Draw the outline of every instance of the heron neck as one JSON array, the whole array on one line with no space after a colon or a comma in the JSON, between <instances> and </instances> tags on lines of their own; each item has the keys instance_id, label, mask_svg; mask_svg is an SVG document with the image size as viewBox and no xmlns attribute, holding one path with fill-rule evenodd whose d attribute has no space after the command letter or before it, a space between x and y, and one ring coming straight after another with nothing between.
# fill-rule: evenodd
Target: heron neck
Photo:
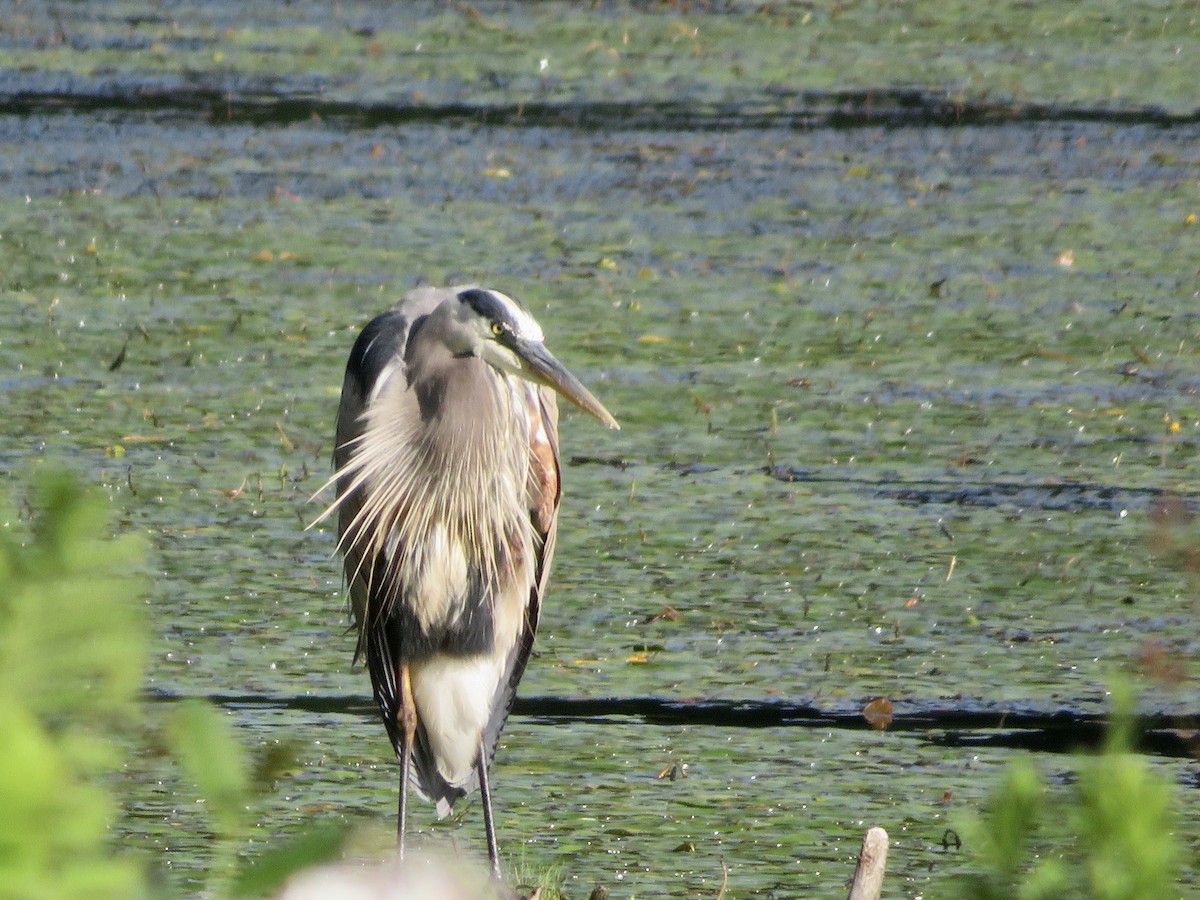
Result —
<instances>
[{"instance_id":1,"label":"heron neck","mask_svg":"<svg viewBox=\"0 0 1200 900\"><path fill-rule=\"evenodd\" d=\"M415 433L430 451L426 459L437 460L440 468L452 464L494 468L507 462L502 456L504 447L511 446L513 430L519 428L517 417L521 411L515 403L509 378L476 356L457 356L449 351L434 330L435 322L430 322L410 340L408 356L408 383L418 402L422 422Z\"/></svg>"}]
</instances>

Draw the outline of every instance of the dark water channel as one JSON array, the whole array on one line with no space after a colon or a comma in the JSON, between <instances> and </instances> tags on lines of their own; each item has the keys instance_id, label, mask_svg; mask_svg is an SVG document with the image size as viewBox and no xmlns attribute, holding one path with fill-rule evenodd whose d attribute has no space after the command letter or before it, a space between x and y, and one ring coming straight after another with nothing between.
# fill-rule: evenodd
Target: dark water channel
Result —
<instances>
[{"instance_id":1,"label":"dark water channel","mask_svg":"<svg viewBox=\"0 0 1200 900\"><path fill-rule=\"evenodd\" d=\"M554 584L534 657L496 765L499 831L514 866L560 869L568 897L604 882L615 896L716 896L727 865L729 896L840 897L864 827L881 823L894 838L887 897L953 896L948 880L970 863L941 836L993 789L1006 762L1032 752L1056 791L1068 789L1078 749L1099 740L1112 677L1135 672L1148 731L1141 747L1178 787L1189 886L1198 879L1197 448L1200 437L1200 123L1177 104L1108 105L1087 90L1015 103L902 87L784 90L764 75L739 100L720 77L670 78L692 64L691 37L625 60L649 85L511 71L548 42L597 30L595 54L620 53L619 33L695 21L654 8L549 24L534 5L479 7L505 50L484 75L468 59L421 74L421 53L391 53L409 30L470 57L487 38L460 9L385 24L369 5L344 7L344 27L323 36L306 4L284 25L253 3L243 23L222 7L63 9L22 5L0 41L9 66L0 75L0 255L3 259L0 472L11 495L42 460L63 460L109 490L124 526L152 536L150 718L187 695L213 698L251 744L297 743L298 762L265 803L246 856L323 815L379 825L363 842L385 846L396 775L361 672L353 671L333 539L308 500L326 478L341 369L357 328L414 284L480 280L523 296L558 351L623 422L618 434L564 413L565 501ZM202 813L165 759L150 753L131 764L122 834L195 888L211 851ZM475 808L456 832L420 810L421 833L478 852ZM875 696L893 700L896 717L888 731L869 729L860 709ZM733 4L697 25L717 32L751 12Z\"/></svg>"}]
</instances>

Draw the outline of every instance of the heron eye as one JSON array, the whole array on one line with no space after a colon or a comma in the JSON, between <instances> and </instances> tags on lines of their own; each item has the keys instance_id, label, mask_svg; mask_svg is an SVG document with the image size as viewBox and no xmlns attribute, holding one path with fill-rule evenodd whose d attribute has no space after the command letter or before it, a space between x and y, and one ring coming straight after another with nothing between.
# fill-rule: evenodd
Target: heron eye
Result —
<instances>
[{"instance_id":1,"label":"heron eye","mask_svg":"<svg viewBox=\"0 0 1200 900\"><path fill-rule=\"evenodd\" d=\"M494 336L499 337L506 333L505 325L497 321L491 324L491 331Z\"/></svg>"}]
</instances>

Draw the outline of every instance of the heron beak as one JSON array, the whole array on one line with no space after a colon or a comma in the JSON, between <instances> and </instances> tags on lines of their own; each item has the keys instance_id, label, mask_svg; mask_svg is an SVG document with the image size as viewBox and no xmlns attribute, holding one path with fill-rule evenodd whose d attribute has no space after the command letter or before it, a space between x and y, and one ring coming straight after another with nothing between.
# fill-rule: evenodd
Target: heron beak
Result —
<instances>
[{"instance_id":1,"label":"heron beak","mask_svg":"<svg viewBox=\"0 0 1200 900\"><path fill-rule=\"evenodd\" d=\"M612 429L620 429L618 422L589 390L549 352L543 343L532 341L518 341L514 348L531 380L553 389L580 408L593 416Z\"/></svg>"}]
</instances>

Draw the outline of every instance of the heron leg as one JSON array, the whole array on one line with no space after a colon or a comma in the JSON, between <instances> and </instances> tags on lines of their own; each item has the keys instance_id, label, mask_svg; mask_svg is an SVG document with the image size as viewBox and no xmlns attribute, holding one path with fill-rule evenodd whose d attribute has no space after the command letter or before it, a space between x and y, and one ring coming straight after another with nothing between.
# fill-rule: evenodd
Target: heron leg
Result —
<instances>
[{"instance_id":1,"label":"heron leg","mask_svg":"<svg viewBox=\"0 0 1200 900\"><path fill-rule=\"evenodd\" d=\"M399 861L403 861L405 854L407 799L416 728L416 712L412 693L410 672L406 662L400 665L400 704L397 713L399 719L401 740L400 755L401 768L397 825L397 844Z\"/></svg>"},{"instance_id":2,"label":"heron leg","mask_svg":"<svg viewBox=\"0 0 1200 900\"><path fill-rule=\"evenodd\" d=\"M406 814L407 806L407 794L410 760L410 753L406 744L402 749L401 767L397 822L397 848L399 861L403 861L405 853Z\"/></svg>"},{"instance_id":3,"label":"heron leg","mask_svg":"<svg viewBox=\"0 0 1200 900\"><path fill-rule=\"evenodd\" d=\"M481 740L478 768L481 795L489 858L494 879L498 882L502 881L502 877L495 829L494 824L487 761L486 750Z\"/></svg>"}]
</instances>

